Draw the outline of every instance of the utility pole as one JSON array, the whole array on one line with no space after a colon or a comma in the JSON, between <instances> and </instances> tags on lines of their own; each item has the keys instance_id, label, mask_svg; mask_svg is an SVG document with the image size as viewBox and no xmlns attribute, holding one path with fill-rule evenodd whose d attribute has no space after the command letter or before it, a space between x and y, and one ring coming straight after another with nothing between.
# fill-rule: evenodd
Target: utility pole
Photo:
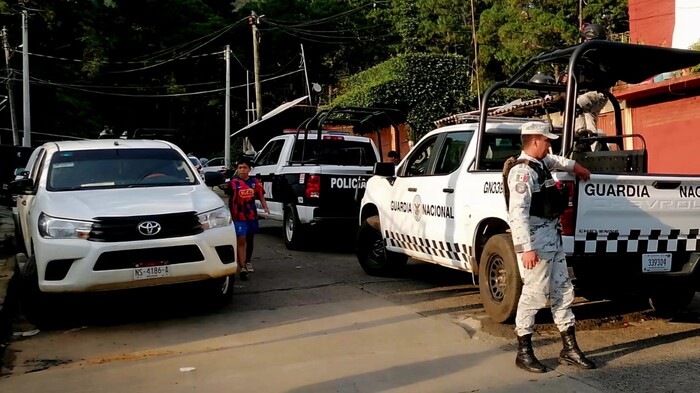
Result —
<instances>
[{"instance_id":1,"label":"utility pole","mask_svg":"<svg viewBox=\"0 0 700 393\"><path fill-rule=\"evenodd\" d=\"M246 106L247 124L251 124L251 113L250 94L250 90L249 71L246 70Z\"/></svg>"},{"instance_id":2,"label":"utility pole","mask_svg":"<svg viewBox=\"0 0 700 393\"><path fill-rule=\"evenodd\" d=\"M262 115L262 98L260 76L259 42L259 38L257 26L260 18L254 11L251 11L251 15L249 18L249 24L251 24L252 30L254 58L254 74L256 98L256 120L261 119Z\"/></svg>"},{"instance_id":3,"label":"utility pole","mask_svg":"<svg viewBox=\"0 0 700 393\"><path fill-rule=\"evenodd\" d=\"M583 0L579 0L579 13L578 17L579 21L579 29L581 29L581 27L583 24Z\"/></svg>"},{"instance_id":4,"label":"utility pole","mask_svg":"<svg viewBox=\"0 0 700 393\"><path fill-rule=\"evenodd\" d=\"M303 44L300 44L301 48L301 52L302 60L304 68L305 80L305 89L308 95L309 103L311 105L313 105L311 94L311 90L310 88L307 69Z\"/></svg>"},{"instance_id":5,"label":"utility pole","mask_svg":"<svg viewBox=\"0 0 700 393\"><path fill-rule=\"evenodd\" d=\"M24 121L23 128L23 146L27 147L31 147L31 127L30 106L29 71L28 44L28 13L25 9L22 13L22 27L23 35L22 33L23 51L23 117Z\"/></svg>"},{"instance_id":6,"label":"utility pole","mask_svg":"<svg viewBox=\"0 0 700 393\"><path fill-rule=\"evenodd\" d=\"M225 45L225 61L226 65L225 86L225 128L224 161L225 166L227 169L231 168L230 151L231 136L230 127L231 116L230 105L230 45Z\"/></svg>"},{"instance_id":7,"label":"utility pole","mask_svg":"<svg viewBox=\"0 0 700 393\"><path fill-rule=\"evenodd\" d=\"M478 104L478 109L481 109L481 103L479 75L478 50L478 45L475 24L475 13L474 0L471 0L472 37L474 45L474 68L476 79L477 92Z\"/></svg>"},{"instance_id":8,"label":"utility pole","mask_svg":"<svg viewBox=\"0 0 700 393\"><path fill-rule=\"evenodd\" d=\"M17 122L14 104L13 84L12 77L12 71L10 67L10 49L7 30L5 26L2 27L2 38L7 70L7 84L9 107L11 117L11 121L13 140L13 145L18 146L19 144L19 137L17 127Z\"/></svg>"}]
</instances>

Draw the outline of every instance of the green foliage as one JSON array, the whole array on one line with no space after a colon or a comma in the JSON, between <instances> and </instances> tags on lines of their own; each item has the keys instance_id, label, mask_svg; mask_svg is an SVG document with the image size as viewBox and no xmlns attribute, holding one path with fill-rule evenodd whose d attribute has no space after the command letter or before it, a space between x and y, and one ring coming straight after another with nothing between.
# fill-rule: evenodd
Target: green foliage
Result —
<instances>
[{"instance_id":1,"label":"green foliage","mask_svg":"<svg viewBox=\"0 0 700 393\"><path fill-rule=\"evenodd\" d=\"M690 46L689 49L692 50L700 51L700 40ZM692 67L688 70L692 73L696 73L700 72L700 64L697 65Z\"/></svg>"},{"instance_id":2,"label":"green foliage","mask_svg":"<svg viewBox=\"0 0 700 393\"><path fill-rule=\"evenodd\" d=\"M515 72L529 59L543 52L579 43L578 0L484 0L486 6L480 17L478 36L480 44L479 61L488 81L504 80ZM619 33L628 31L627 0L589 0L584 3L582 18L584 22L600 23L609 33ZM542 70L551 73L555 70Z\"/></svg>"},{"instance_id":3,"label":"green foliage","mask_svg":"<svg viewBox=\"0 0 700 393\"><path fill-rule=\"evenodd\" d=\"M415 126L412 137L416 140L435 127L432 122L443 117L475 107L474 97L469 93L469 84L467 59L457 55L412 54L398 56L365 71L348 78L342 82L342 94L333 101L332 106L368 106L396 108L405 111L411 123Z\"/></svg>"}]
</instances>

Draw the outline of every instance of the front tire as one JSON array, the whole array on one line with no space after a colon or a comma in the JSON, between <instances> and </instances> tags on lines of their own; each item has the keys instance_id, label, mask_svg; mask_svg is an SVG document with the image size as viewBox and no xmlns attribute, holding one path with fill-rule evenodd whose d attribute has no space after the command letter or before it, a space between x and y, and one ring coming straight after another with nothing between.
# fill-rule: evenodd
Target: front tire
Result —
<instances>
[{"instance_id":1,"label":"front tire","mask_svg":"<svg viewBox=\"0 0 700 393\"><path fill-rule=\"evenodd\" d=\"M511 236L507 234L499 234L491 237L487 242L480 258L479 271L479 286L481 299L487 314L495 321L499 323L509 322L514 319L522 289L522 281L518 267L517 259L514 250Z\"/></svg>"},{"instance_id":2,"label":"front tire","mask_svg":"<svg viewBox=\"0 0 700 393\"><path fill-rule=\"evenodd\" d=\"M356 240L356 255L361 266L366 273L372 276L394 276L398 274L406 264L408 259L407 255L393 252L386 250L385 243L380 231L377 227L379 227L379 218L373 215L363 222L358 230Z\"/></svg>"},{"instance_id":3,"label":"front tire","mask_svg":"<svg viewBox=\"0 0 700 393\"><path fill-rule=\"evenodd\" d=\"M653 293L649 295L649 305L660 315L666 317L672 317L686 309L686 308L692 301L696 292L693 285L683 283L673 286L669 285L658 289Z\"/></svg>"},{"instance_id":4,"label":"front tire","mask_svg":"<svg viewBox=\"0 0 700 393\"><path fill-rule=\"evenodd\" d=\"M61 326L60 315L54 300L55 295L52 296L41 291L39 287L39 279L35 256L33 254L27 261L20 273L20 290L19 297L20 307L25 316L28 321L37 327L47 329Z\"/></svg>"},{"instance_id":5,"label":"front tire","mask_svg":"<svg viewBox=\"0 0 700 393\"><path fill-rule=\"evenodd\" d=\"M299 220L296 206L292 204L289 204L285 206L283 217L283 223L285 246L290 250L301 250L304 245L307 229Z\"/></svg>"},{"instance_id":6,"label":"front tire","mask_svg":"<svg viewBox=\"0 0 700 393\"><path fill-rule=\"evenodd\" d=\"M220 309L227 305L231 302L233 296L234 280L234 275L224 277L211 280L205 283L206 301L211 303L213 309Z\"/></svg>"}]
</instances>

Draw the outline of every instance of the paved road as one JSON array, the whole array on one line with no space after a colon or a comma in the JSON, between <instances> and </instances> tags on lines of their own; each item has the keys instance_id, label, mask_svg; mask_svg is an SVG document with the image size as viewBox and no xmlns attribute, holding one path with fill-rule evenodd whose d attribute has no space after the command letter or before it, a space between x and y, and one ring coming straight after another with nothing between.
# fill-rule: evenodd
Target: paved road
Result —
<instances>
[{"instance_id":1,"label":"paved road","mask_svg":"<svg viewBox=\"0 0 700 393\"><path fill-rule=\"evenodd\" d=\"M622 310L607 303L578 303L576 311L582 321L579 342L602 368L585 372L555 364L560 343L546 313L541 313L542 328L536 339L538 354L553 371L543 375L530 375L513 367L512 327L489 323L479 302L478 291L467 274L420 263L410 263L403 277L391 279L370 278L360 269L346 241L330 238L318 238L323 250L311 252L290 252L284 248L279 227L267 224L257 240L256 270L250 282L237 281L234 303L218 312L202 311L202 301L186 291L146 291L127 295L99 296L80 300L76 306L91 316L59 331L42 332L32 337L16 337L8 349L6 363L11 366L0 379L0 391L136 391L149 392L178 391L343 392L525 392L532 391L569 392L625 391L646 392L695 391L698 384L699 298L681 322L656 319L646 308L631 304ZM32 327L19 319L16 330L29 331Z\"/></svg>"}]
</instances>

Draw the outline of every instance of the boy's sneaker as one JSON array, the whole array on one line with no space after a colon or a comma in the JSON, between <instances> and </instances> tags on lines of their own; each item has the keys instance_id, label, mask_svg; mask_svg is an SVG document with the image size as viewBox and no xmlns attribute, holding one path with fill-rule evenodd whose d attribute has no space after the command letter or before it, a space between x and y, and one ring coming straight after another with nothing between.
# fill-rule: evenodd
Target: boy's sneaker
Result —
<instances>
[{"instance_id":1,"label":"boy's sneaker","mask_svg":"<svg viewBox=\"0 0 700 393\"><path fill-rule=\"evenodd\" d=\"M247 262L246 264L246 268L247 272L254 272L253 266L251 262Z\"/></svg>"},{"instance_id":2,"label":"boy's sneaker","mask_svg":"<svg viewBox=\"0 0 700 393\"><path fill-rule=\"evenodd\" d=\"M246 281L248 280L248 273L247 269L243 268L239 272L241 280Z\"/></svg>"}]
</instances>

